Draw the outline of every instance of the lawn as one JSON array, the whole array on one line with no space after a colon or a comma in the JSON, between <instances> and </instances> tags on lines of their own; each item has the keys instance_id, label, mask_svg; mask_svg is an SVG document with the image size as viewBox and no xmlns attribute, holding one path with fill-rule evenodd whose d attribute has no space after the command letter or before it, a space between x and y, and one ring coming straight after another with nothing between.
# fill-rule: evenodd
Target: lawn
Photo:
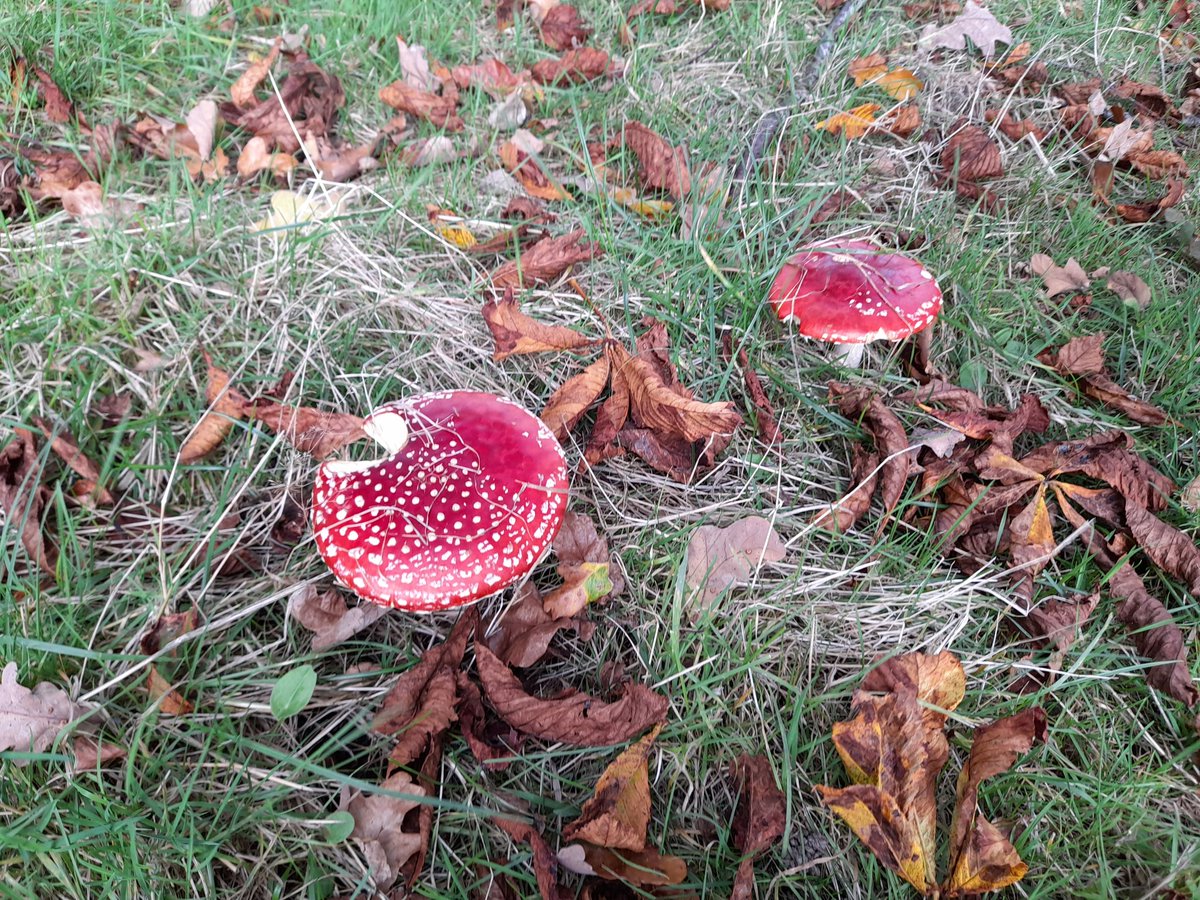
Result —
<instances>
[{"instance_id":1,"label":"lawn","mask_svg":"<svg viewBox=\"0 0 1200 900\"><path fill-rule=\"evenodd\" d=\"M1010 834L1030 873L1006 897L1200 897L1200 740L1185 704L1153 689L1097 566L1073 540L1036 577L1035 600L1100 598L1056 676L1030 694L1009 690L1017 673L1046 663L1009 620L1019 605L1005 556L964 575L920 517L930 502L911 482L890 518L878 505L844 535L813 528L812 518L849 489L851 447L865 432L829 400L828 381L847 381L892 397L915 386L900 347L874 343L857 371L778 321L764 299L775 270L798 248L821 239L872 239L916 254L945 290L930 361L943 376L1007 407L1031 392L1050 412L1049 441L1124 429L1138 452L1181 486L1200 475L1200 285L1184 232L1200 211L1190 182L1170 221L1126 222L1093 196L1090 155L1064 136L1013 141L984 123L987 108L1055 126L1060 104L1050 85L1096 78L1156 83L1178 104L1198 57L1167 39L1168 3L994 1L989 8L1050 72L1047 87L1026 91L986 78L979 52L918 48L922 27L896 3L873 2L841 31L808 101L791 106L791 91L831 14L810 3L750 2L633 18L624 44L625 5L581 0L592 43L625 61L623 77L545 88L527 125L545 140L541 161L575 196L552 204L555 235L581 227L603 253L562 279L519 294L529 315L600 336L603 319L630 349L646 315L665 322L681 381L702 400L748 403L739 368L720 349L727 332L761 375L783 433L778 447L757 440L751 415L713 466L683 485L630 455L574 470L586 438L570 441L571 508L591 516L609 543L625 592L588 610L594 635L561 632L525 684L545 696L569 686L600 695L618 671L668 697L666 723L649 756L650 846L687 862L686 890L701 897L728 897L740 858L731 833L738 793L727 772L739 753L765 755L785 802L786 831L756 863L756 897L869 898L913 896L820 801L813 786L848 783L830 735L870 663L886 653L954 651L967 669L967 696L949 723L950 761L940 790L943 834L973 726L1038 705L1047 711L1048 739L981 788L981 808ZM313 227L261 233L274 185L257 178L193 179L183 164L120 146L99 177L107 195L141 207L99 226L78 222L51 201L0 217L0 445L39 416L68 429L122 498L116 509L78 499L69 474L40 442L48 538L60 552L51 578L21 549L21 523L4 516L0 601L0 663L16 662L22 685L48 681L88 706L87 731L128 751L111 765L76 770L70 735L42 752L0 751L0 895L16 897L379 897L360 846L337 832L339 805L383 780L393 739L372 732L369 723L398 676L448 635L456 615L390 612L346 641L317 653L288 603L304 586L333 587L308 530L292 547L271 538L288 502L308 504L317 463L259 424L241 419L216 451L184 465L178 454L207 407L205 351L251 396L293 373L288 402L359 415L392 398L460 387L512 396L536 413L580 364L572 354L519 355L497 363L480 308L498 257L471 256L439 233L427 208L494 223L509 198L491 188L505 131L487 124L494 101L479 89L462 91L457 160L413 167L396 148L348 186L337 215ZM261 13L244 0L196 18L164 2L53 0L0 8L0 34L10 51L44 67L90 124L183 118L202 99L228 100L230 84L281 34L299 36L313 62L342 81L339 134L362 144L390 119L378 89L401 77L397 35L451 66L497 56L517 71L554 56L519 8L512 29L498 31L492 4L292 0ZM532 820L553 846L622 746L580 747L529 739L502 771L484 769L452 729L437 776L430 852L410 896L433 898L538 896L529 847L493 826L497 811ZM744 184L731 184L723 213L688 235L678 213L646 218L584 182L588 147L636 119L685 149L691 168L736 164L764 113L786 106L785 128ZM787 555L700 611L685 584L689 538L699 525L728 525L751 514L770 518ZM846 76L849 62L878 50L922 79L920 130L848 140L813 127L835 113L886 97ZM1101 331L1113 380L1167 413L1167 424L1148 427L1076 394L1037 354ZM0 173L15 141L87 153L79 123L51 124L30 82L5 63L0 72ZM964 115L996 138L1004 170L985 185L1004 202L995 207L933 182L947 134ZM1049 296L1029 265L1034 254L1137 273L1151 289L1149 305L1126 304L1098 278L1087 295ZM147 693L144 633L161 617L196 609L199 623L158 666L195 708L184 712ZM1132 558L1181 627L1192 675L1200 675L1200 598ZM270 698L279 679L302 664L316 668L317 687L299 715L273 717ZM1164 182L1118 168L1113 200L1131 204L1161 196ZM1197 129L1161 124L1158 140L1197 166ZM1195 541L1200 512L1172 500L1161 516ZM909 430L938 424L926 409L892 404ZM637 161L628 152L614 156L621 178L636 185ZM511 591L480 603L485 623L511 603ZM228 126L216 140L232 154L247 137ZM839 190L852 199L827 217L816 212ZM441 134L410 116L411 140ZM114 394L129 399L126 416L105 415ZM544 587L557 581L549 562L533 576ZM487 892L505 872L517 893Z\"/></svg>"}]
</instances>

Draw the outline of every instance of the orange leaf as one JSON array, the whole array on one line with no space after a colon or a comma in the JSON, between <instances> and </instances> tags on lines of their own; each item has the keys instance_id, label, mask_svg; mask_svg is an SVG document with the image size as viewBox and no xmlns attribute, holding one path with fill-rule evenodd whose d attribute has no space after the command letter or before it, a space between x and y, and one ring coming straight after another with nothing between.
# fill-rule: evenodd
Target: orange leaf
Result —
<instances>
[{"instance_id":1,"label":"orange leaf","mask_svg":"<svg viewBox=\"0 0 1200 900\"><path fill-rule=\"evenodd\" d=\"M840 112L822 121L815 126L817 130L825 130L834 135L841 135L848 139L860 138L870 131L875 121L875 116L881 108L879 104L869 103L854 108L847 112Z\"/></svg>"},{"instance_id":2,"label":"orange leaf","mask_svg":"<svg viewBox=\"0 0 1200 900\"><path fill-rule=\"evenodd\" d=\"M206 399L209 409L186 440L179 453L179 463L186 464L195 462L213 451L221 444L232 428L233 422L243 417L246 400L236 389L229 387L229 374L214 365L208 353L204 350L204 357L208 367L208 381L206 391Z\"/></svg>"},{"instance_id":3,"label":"orange leaf","mask_svg":"<svg viewBox=\"0 0 1200 900\"><path fill-rule=\"evenodd\" d=\"M494 357L495 361L501 361L512 355L582 349L596 342L573 329L558 325L549 325L538 321L521 312L510 288L500 300L491 299L484 305L483 314L485 321L492 333L496 347Z\"/></svg>"}]
</instances>

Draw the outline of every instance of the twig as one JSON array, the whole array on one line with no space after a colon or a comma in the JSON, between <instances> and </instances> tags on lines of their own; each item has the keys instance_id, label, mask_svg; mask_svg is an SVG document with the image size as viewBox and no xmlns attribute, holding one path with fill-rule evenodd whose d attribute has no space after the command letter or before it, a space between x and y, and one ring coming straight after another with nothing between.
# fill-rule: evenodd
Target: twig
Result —
<instances>
[{"instance_id":1,"label":"twig","mask_svg":"<svg viewBox=\"0 0 1200 900\"><path fill-rule=\"evenodd\" d=\"M755 168L766 148L779 131L784 121L786 111L812 98L814 89L824 66L832 52L837 34L847 22L851 18L867 4L870 0L848 0L838 11L826 27L810 59L794 85L791 105L771 111L760 120L746 153L734 171L733 178L735 182L744 180L747 174Z\"/></svg>"}]
</instances>

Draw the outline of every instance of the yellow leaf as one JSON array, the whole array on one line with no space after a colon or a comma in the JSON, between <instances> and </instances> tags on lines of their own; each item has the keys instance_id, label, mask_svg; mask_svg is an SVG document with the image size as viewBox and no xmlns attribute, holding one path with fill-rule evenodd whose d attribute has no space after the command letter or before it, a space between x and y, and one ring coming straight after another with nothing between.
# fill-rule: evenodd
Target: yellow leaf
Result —
<instances>
[{"instance_id":1,"label":"yellow leaf","mask_svg":"<svg viewBox=\"0 0 1200 900\"><path fill-rule=\"evenodd\" d=\"M610 189L610 196L617 202L646 219L654 219L661 218L669 213L674 207L673 202L660 200L648 200L640 197L631 189L623 187L618 187Z\"/></svg>"},{"instance_id":2,"label":"yellow leaf","mask_svg":"<svg viewBox=\"0 0 1200 900\"><path fill-rule=\"evenodd\" d=\"M857 59L851 62L848 68L848 74L854 79L856 86L860 87L864 84L873 80L886 73L888 69L886 59L881 53L873 53L868 56Z\"/></svg>"},{"instance_id":3,"label":"yellow leaf","mask_svg":"<svg viewBox=\"0 0 1200 900\"><path fill-rule=\"evenodd\" d=\"M877 78L869 80L869 84L878 86L894 99L901 101L905 101L912 98L924 87L924 83L916 77L912 71L905 68L888 71Z\"/></svg>"},{"instance_id":4,"label":"yellow leaf","mask_svg":"<svg viewBox=\"0 0 1200 900\"><path fill-rule=\"evenodd\" d=\"M306 197L289 190L274 191L271 197L272 212L268 217L249 226L251 231L268 231L286 229L311 222L319 222L337 215L348 198L349 194L326 191Z\"/></svg>"},{"instance_id":5,"label":"yellow leaf","mask_svg":"<svg viewBox=\"0 0 1200 900\"><path fill-rule=\"evenodd\" d=\"M825 130L834 135L842 135L847 139L853 139L861 137L871 130L875 116L881 108L879 104L869 103L857 107L847 112L840 112L814 126L819 130Z\"/></svg>"},{"instance_id":6,"label":"yellow leaf","mask_svg":"<svg viewBox=\"0 0 1200 900\"><path fill-rule=\"evenodd\" d=\"M834 788L818 785L816 788L825 804L845 821L884 866L899 874L919 891L925 893L931 884L926 874L928 870L920 843L912 832L904 814L894 797L872 785L856 785L845 788Z\"/></svg>"}]
</instances>

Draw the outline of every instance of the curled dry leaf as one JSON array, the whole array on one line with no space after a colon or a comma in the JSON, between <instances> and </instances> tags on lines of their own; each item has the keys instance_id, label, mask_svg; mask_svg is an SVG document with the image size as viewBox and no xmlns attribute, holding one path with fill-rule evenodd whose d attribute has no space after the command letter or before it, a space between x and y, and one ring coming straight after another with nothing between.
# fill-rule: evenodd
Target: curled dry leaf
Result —
<instances>
[{"instance_id":1,"label":"curled dry leaf","mask_svg":"<svg viewBox=\"0 0 1200 900\"><path fill-rule=\"evenodd\" d=\"M1072 256L1063 267L1056 266L1050 257L1044 254L1035 254L1031 259L1030 265L1033 272L1042 277L1048 297L1053 297L1063 293L1085 291L1090 287L1090 278L1076 260Z\"/></svg>"},{"instance_id":2,"label":"curled dry leaf","mask_svg":"<svg viewBox=\"0 0 1200 900\"><path fill-rule=\"evenodd\" d=\"M560 849L557 858L562 866L578 874L643 886L667 885L680 884L687 876L686 862L676 857L663 855L652 849L640 851L618 851L585 843L566 845Z\"/></svg>"},{"instance_id":3,"label":"curled dry leaf","mask_svg":"<svg viewBox=\"0 0 1200 900\"><path fill-rule=\"evenodd\" d=\"M379 98L387 105L408 115L427 120L433 125L451 132L461 131L464 127L464 122L457 114L457 98L440 95L415 88L402 79L380 89Z\"/></svg>"},{"instance_id":4,"label":"curled dry leaf","mask_svg":"<svg viewBox=\"0 0 1200 900\"><path fill-rule=\"evenodd\" d=\"M237 171L240 177L248 179L264 171L270 172L276 179L285 180L290 172L300 164L293 154L270 151L267 140L260 137L254 137L246 144L237 160Z\"/></svg>"},{"instance_id":5,"label":"curled dry leaf","mask_svg":"<svg viewBox=\"0 0 1200 900\"><path fill-rule=\"evenodd\" d=\"M593 520L587 515L569 510L565 515L561 528L553 543L553 549L560 563L565 566L576 566L586 564L612 563L612 558L607 541L599 532ZM616 564L611 564L609 570L612 587L610 596L618 596L624 589L624 581Z\"/></svg>"},{"instance_id":6,"label":"curled dry leaf","mask_svg":"<svg viewBox=\"0 0 1200 900\"><path fill-rule=\"evenodd\" d=\"M983 199L989 208L999 202L999 198L977 182L1004 174L999 147L986 131L978 126L967 124L965 119L959 119L952 127L952 134L941 153L938 183L951 185L960 196L975 199Z\"/></svg>"},{"instance_id":7,"label":"curled dry leaf","mask_svg":"<svg viewBox=\"0 0 1200 900\"><path fill-rule=\"evenodd\" d=\"M255 103L255 92L257 88L266 78L279 55L283 39L277 37L266 56L250 65L234 83L231 87L231 96L234 104L240 108L246 108Z\"/></svg>"},{"instance_id":8,"label":"curled dry leaf","mask_svg":"<svg viewBox=\"0 0 1200 900\"><path fill-rule=\"evenodd\" d=\"M246 404L245 398L233 388L229 386L230 380L228 373L214 365L208 351L203 351L207 369L206 402L209 408L181 447L178 460L182 465L197 461L215 450L224 440L232 428L235 421L243 417Z\"/></svg>"},{"instance_id":9,"label":"curled dry leaf","mask_svg":"<svg viewBox=\"0 0 1200 900\"><path fill-rule=\"evenodd\" d=\"M1036 744L1046 740L1046 716L1042 709L1034 707L1013 716L1006 717L976 730L969 757L958 778L956 800L951 828L951 850L950 873L945 886L951 894L968 894L998 890L1019 881L1026 873L1028 868L1006 837L990 822L978 812L978 790L981 782L1007 771Z\"/></svg>"},{"instance_id":10,"label":"curled dry leaf","mask_svg":"<svg viewBox=\"0 0 1200 900\"><path fill-rule=\"evenodd\" d=\"M663 720L668 706L666 698L639 684L629 685L620 699L608 704L574 690L551 700L540 699L527 693L507 666L484 645L476 642L476 659L483 688L488 700L500 716L517 730L545 740L558 741L575 746L605 746L630 739Z\"/></svg>"},{"instance_id":11,"label":"curled dry leaf","mask_svg":"<svg viewBox=\"0 0 1200 900\"><path fill-rule=\"evenodd\" d=\"M401 674L385 699L381 709L373 718L371 727L380 733L398 735L397 743L389 757L396 766L407 765L420 757L430 742L437 739L456 719L454 711L457 680L456 673L479 620L478 607L468 607L459 617L446 640L425 652L419 662Z\"/></svg>"},{"instance_id":12,"label":"curled dry leaf","mask_svg":"<svg viewBox=\"0 0 1200 900\"><path fill-rule=\"evenodd\" d=\"M584 22L577 9L572 5L562 4L551 8L539 24L539 33L544 43L553 50L558 51L569 50L584 45L593 32Z\"/></svg>"},{"instance_id":13,"label":"curled dry leaf","mask_svg":"<svg viewBox=\"0 0 1200 900\"><path fill-rule=\"evenodd\" d=\"M62 689L47 682L41 682L32 689L22 686L18 680L18 664L9 661L0 672L0 750L12 750L22 753L42 753L51 746L65 727L82 711ZM15 766L25 766L29 760L13 758Z\"/></svg>"},{"instance_id":14,"label":"curled dry leaf","mask_svg":"<svg viewBox=\"0 0 1200 900\"><path fill-rule=\"evenodd\" d=\"M850 482L853 486L848 492L828 509L820 512L810 521L813 526L838 533L845 533L864 515L868 512L879 481L880 457L878 451L867 451L857 444L852 447L851 474Z\"/></svg>"},{"instance_id":15,"label":"curled dry leaf","mask_svg":"<svg viewBox=\"0 0 1200 900\"><path fill-rule=\"evenodd\" d=\"M582 83L598 79L607 74L610 68L610 56L604 51L590 46L567 51L558 59L544 60L534 65L531 70L532 79L539 84L557 86Z\"/></svg>"},{"instance_id":16,"label":"curled dry leaf","mask_svg":"<svg viewBox=\"0 0 1200 900\"><path fill-rule=\"evenodd\" d=\"M499 300L492 298L485 303L482 312L495 344L494 359L499 362L511 356L545 352L575 351L595 345L595 341L570 328L542 323L521 312L505 270L506 262L492 278L498 287L504 281L505 293ZM541 280L537 275L550 274L545 262L550 254L541 254L534 260L534 251L547 241L541 241L521 258L521 262L532 262L535 269L524 268L520 274L531 280ZM576 254L583 248L572 247ZM551 403L555 402L558 393L551 398ZM559 402L568 401L565 395Z\"/></svg>"},{"instance_id":17,"label":"curled dry leaf","mask_svg":"<svg viewBox=\"0 0 1200 900\"><path fill-rule=\"evenodd\" d=\"M301 51L289 65L288 74L276 92L246 109L231 103L222 105L221 114L227 122L267 141L271 150L294 153L301 149L298 136L309 134L326 136L330 134L340 108L344 105L345 95L339 80L310 61Z\"/></svg>"},{"instance_id":18,"label":"curled dry leaf","mask_svg":"<svg viewBox=\"0 0 1200 900\"><path fill-rule=\"evenodd\" d=\"M526 74L516 75L507 64L497 58L488 58L469 65L455 66L450 72L454 82L460 88L478 87L494 97L503 97L512 93L528 81Z\"/></svg>"},{"instance_id":19,"label":"curled dry leaf","mask_svg":"<svg viewBox=\"0 0 1200 900\"><path fill-rule=\"evenodd\" d=\"M564 583L545 596L543 603L546 612L555 618L578 616L587 606L612 594L613 584L609 577L609 562L598 562L584 562L574 565L560 563L557 570L560 576L564 578Z\"/></svg>"},{"instance_id":20,"label":"curled dry leaf","mask_svg":"<svg viewBox=\"0 0 1200 900\"><path fill-rule=\"evenodd\" d=\"M562 384L551 396L541 414L541 418L554 433L556 438L562 443L566 442L571 431L587 411L598 399L609 381L610 373L609 357L605 353L583 370ZM496 338L497 348L501 339ZM485 308L485 320L488 315Z\"/></svg>"},{"instance_id":21,"label":"curled dry leaf","mask_svg":"<svg viewBox=\"0 0 1200 900\"><path fill-rule=\"evenodd\" d=\"M672 147L665 139L639 122L633 121L625 124L620 135L611 140L610 145L624 145L633 151L639 162L639 178L645 188L664 191L679 201L684 200L691 190L691 177L688 166L686 153L682 146Z\"/></svg>"},{"instance_id":22,"label":"curled dry leaf","mask_svg":"<svg viewBox=\"0 0 1200 900\"><path fill-rule=\"evenodd\" d=\"M544 238L521 253L517 260L504 263L492 273L491 280L492 286L497 289L527 287L536 284L549 284L558 278L574 265L603 256L603 250L594 242L586 241L584 231L579 229L561 236Z\"/></svg>"},{"instance_id":23,"label":"curled dry leaf","mask_svg":"<svg viewBox=\"0 0 1200 900\"><path fill-rule=\"evenodd\" d=\"M774 773L768 759L759 755L741 754L730 766L730 775L738 787L739 799L732 825L733 846L742 856L734 881L730 900L752 900L754 893L754 861L782 836L786 827L786 799L776 784Z\"/></svg>"},{"instance_id":24,"label":"curled dry leaf","mask_svg":"<svg viewBox=\"0 0 1200 900\"><path fill-rule=\"evenodd\" d=\"M244 404L244 413L283 437L298 451L309 454L319 460L366 436L362 428L363 419L349 414L327 412L307 407L295 407L265 399L260 399Z\"/></svg>"},{"instance_id":25,"label":"curled dry leaf","mask_svg":"<svg viewBox=\"0 0 1200 900\"><path fill-rule=\"evenodd\" d=\"M173 665L174 650L170 650L149 667L145 686L152 701L156 703L160 713L170 716L182 716L192 712L195 706L182 695L160 669L160 665L169 670ZM199 621L199 611L193 606L181 613L164 615L154 621L141 637L139 645L142 653L149 656L159 653L163 648L182 636L195 630Z\"/></svg>"},{"instance_id":26,"label":"curled dry leaf","mask_svg":"<svg viewBox=\"0 0 1200 900\"><path fill-rule=\"evenodd\" d=\"M831 134L844 136L847 140L859 138L869 133L875 127L875 118L881 107L878 103L866 103L847 111L839 112L813 126L818 130L825 130Z\"/></svg>"},{"instance_id":27,"label":"curled dry leaf","mask_svg":"<svg viewBox=\"0 0 1200 900\"><path fill-rule=\"evenodd\" d=\"M619 755L606 769L597 782L593 795L584 805L578 818L567 824L563 832L564 841L581 841L607 848L640 851L646 848L646 835L651 815L651 802L648 769L648 756L662 726L658 725L649 733Z\"/></svg>"},{"instance_id":28,"label":"curled dry leaf","mask_svg":"<svg viewBox=\"0 0 1200 900\"><path fill-rule=\"evenodd\" d=\"M388 611L385 607L365 602L353 608L347 606L342 595L334 590L318 591L314 585L304 583L289 596L288 613L313 633L312 646L313 652L319 652L346 640L382 617Z\"/></svg>"},{"instance_id":29,"label":"curled dry leaf","mask_svg":"<svg viewBox=\"0 0 1200 900\"><path fill-rule=\"evenodd\" d=\"M1144 309L1149 305L1151 298L1151 291L1146 282L1133 272L1122 270L1115 270L1109 273L1105 286L1116 294L1125 304L1131 304L1139 309Z\"/></svg>"},{"instance_id":30,"label":"curled dry leaf","mask_svg":"<svg viewBox=\"0 0 1200 900\"><path fill-rule=\"evenodd\" d=\"M376 886L382 890L388 889L400 876L402 867L414 856L422 852L421 834L404 829L405 819L420 806L427 790L412 781L412 777L407 772L398 772L381 783L380 789L404 796L367 793L357 791L349 798L346 808L354 819L354 828L351 835L362 848Z\"/></svg>"},{"instance_id":31,"label":"curled dry leaf","mask_svg":"<svg viewBox=\"0 0 1200 900\"><path fill-rule=\"evenodd\" d=\"M594 625L580 619L555 617L545 609L541 595L532 584L526 583L518 592L513 602L493 624L486 642L494 654L509 666L520 668L531 666L545 655L555 634L564 629L574 629L585 641L594 632Z\"/></svg>"},{"instance_id":32,"label":"curled dry leaf","mask_svg":"<svg viewBox=\"0 0 1200 900\"><path fill-rule=\"evenodd\" d=\"M702 525L693 532L688 545L688 564L685 578L689 587L698 592L693 601L700 609L706 609L730 587L743 583L763 565L781 561L786 556L786 548L768 519L760 516L750 516L723 528Z\"/></svg>"}]
</instances>

